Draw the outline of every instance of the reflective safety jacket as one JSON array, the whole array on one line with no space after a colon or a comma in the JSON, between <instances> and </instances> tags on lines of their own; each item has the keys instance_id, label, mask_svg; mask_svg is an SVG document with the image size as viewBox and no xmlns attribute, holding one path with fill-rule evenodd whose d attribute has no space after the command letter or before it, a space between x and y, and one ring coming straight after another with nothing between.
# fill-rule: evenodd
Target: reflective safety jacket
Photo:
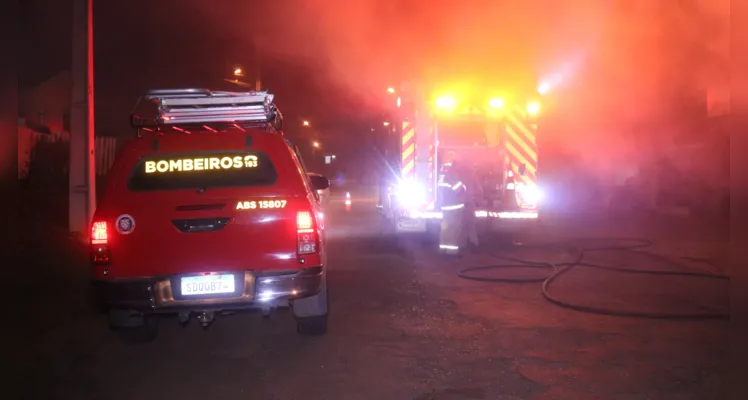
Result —
<instances>
[{"instance_id":1,"label":"reflective safety jacket","mask_svg":"<svg viewBox=\"0 0 748 400\"><path fill-rule=\"evenodd\" d=\"M440 172L438 186L440 202L440 207L442 211L449 211L463 208L465 206L466 194L467 193L465 184L459 179L459 175L455 169L451 164L445 164Z\"/></svg>"}]
</instances>

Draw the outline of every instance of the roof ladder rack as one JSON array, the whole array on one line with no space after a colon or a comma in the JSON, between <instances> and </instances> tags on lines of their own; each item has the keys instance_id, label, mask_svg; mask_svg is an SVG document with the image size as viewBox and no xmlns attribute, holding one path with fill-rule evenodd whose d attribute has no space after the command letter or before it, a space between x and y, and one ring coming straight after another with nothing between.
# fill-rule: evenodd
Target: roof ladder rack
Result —
<instances>
[{"instance_id":1,"label":"roof ladder rack","mask_svg":"<svg viewBox=\"0 0 748 400\"><path fill-rule=\"evenodd\" d=\"M158 103L158 119L160 124L189 124L219 122L269 122L273 117L272 101L274 96L266 91L244 93L189 89L182 90L167 90L151 91L146 94L146 99L155 99Z\"/></svg>"},{"instance_id":2,"label":"roof ladder rack","mask_svg":"<svg viewBox=\"0 0 748 400\"><path fill-rule=\"evenodd\" d=\"M277 124L282 117L273 102L274 95L264 91L237 92L221 91L214 91L207 89L165 89L161 90L150 90L141 97L141 101L146 100L156 104L155 126L164 125L176 126L181 125L209 125L213 124L260 125L268 127ZM133 122L137 119L144 123L146 122L133 114ZM135 126L140 128L145 125Z\"/></svg>"}]
</instances>

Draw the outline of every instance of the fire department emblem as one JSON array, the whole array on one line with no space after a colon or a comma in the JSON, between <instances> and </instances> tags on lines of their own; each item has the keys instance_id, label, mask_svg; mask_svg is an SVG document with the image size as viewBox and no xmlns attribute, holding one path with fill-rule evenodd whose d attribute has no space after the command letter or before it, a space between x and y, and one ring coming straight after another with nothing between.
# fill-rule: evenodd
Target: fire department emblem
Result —
<instances>
[{"instance_id":1,"label":"fire department emblem","mask_svg":"<svg viewBox=\"0 0 748 400\"><path fill-rule=\"evenodd\" d=\"M118 217L115 225L118 232L122 234L130 234L134 230L135 226L135 221L133 217L127 214L123 214Z\"/></svg>"}]
</instances>

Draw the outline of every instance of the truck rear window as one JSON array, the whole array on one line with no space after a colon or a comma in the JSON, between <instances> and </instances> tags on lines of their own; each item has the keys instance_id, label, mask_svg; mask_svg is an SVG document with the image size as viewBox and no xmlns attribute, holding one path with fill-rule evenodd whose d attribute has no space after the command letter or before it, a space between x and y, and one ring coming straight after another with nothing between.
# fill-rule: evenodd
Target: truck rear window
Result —
<instances>
[{"instance_id":1,"label":"truck rear window","mask_svg":"<svg viewBox=\"0 0 748 400\"><path fill-rule=\"evenodd\" d=\"M486 122L479 120L475 121L471 120L440 120L438 127L438 136L441 147L462 147L485 146L487 142L486 133Z\"/></svg>"},{"instance_id":2,"label":"truck rear window","mask_svg":"<svg viewBox=\"0 0 748 400\"><path fill-rule=\"evenodd\" d=\"M257 151L203 151L165 154L155 154L143 158L136 163L131 173L128 183L128 188L133 191L150 191L188 189L265 186L276 184L277 174L270 158L266 153Z\"/></svg>"}]
</instances>

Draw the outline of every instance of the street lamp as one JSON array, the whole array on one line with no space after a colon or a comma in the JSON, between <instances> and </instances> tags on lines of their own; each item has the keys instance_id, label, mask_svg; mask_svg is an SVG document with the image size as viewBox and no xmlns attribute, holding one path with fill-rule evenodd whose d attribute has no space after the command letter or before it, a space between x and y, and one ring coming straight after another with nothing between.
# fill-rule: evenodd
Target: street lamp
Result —
<instances>
[{"instance_id":1,"label":"street lamp","mask_svg":"<svg viewBox=\"0 0 748 400\"><path fill-rule=\"evenodd\" d=\"M392 87L388 87L387 91L391 94L394 94L395 93L395 89Z\"/></svg>"},{"instance_id":2,"label":"street lamp","mask_svg":"<svg viewBox=\"0 0 748 400\"><path fill-rule=\"evenodd\" d=\"M234 71L233 72L234 76L240 77L245 75L244 74L243 69L240 67L235 67Z\"/></svg>"},{"instance_id":3,"label":"street lamp","mask_svg":"<svg viewBox=\"0 0 748 400\"><path fill-rule=\"evenodd\" d=\"M542 95L546 94L550 91L551 87L550 83L548 82L541 82L538 87L537 90L540 95Z\"/></svg>"},{"instance_id":4,"label":"street lamp","mask_svg":"<svg viewBox=\"0 0 748 400\"><path fill-rule=\"evenodd\" d=\"M309 121L305 120L304 120L302 124L304 125L302 126L310 126L310 125Z\"/></svg>"},{"instance_id":5,"label":"street lamp","mask_svg":"<svg viewBox=\"0 0 748 400\"><path fill-rule=\"evenodd\" d=\"M387 127L388 125L389 127L390 123L386 121L384 123L383 121L383 126Z\"/></svg>"},{"instance_id":6,"label":"street lamp","mask_svg":"<svg viewBox=\"0 0 748 400\"><path fill-rule=\"evenodd\" d=\"M313 145L313 147L318 148L320 147L320 143L316 141L312 143Z\"/></svg>"}]
</instances>

